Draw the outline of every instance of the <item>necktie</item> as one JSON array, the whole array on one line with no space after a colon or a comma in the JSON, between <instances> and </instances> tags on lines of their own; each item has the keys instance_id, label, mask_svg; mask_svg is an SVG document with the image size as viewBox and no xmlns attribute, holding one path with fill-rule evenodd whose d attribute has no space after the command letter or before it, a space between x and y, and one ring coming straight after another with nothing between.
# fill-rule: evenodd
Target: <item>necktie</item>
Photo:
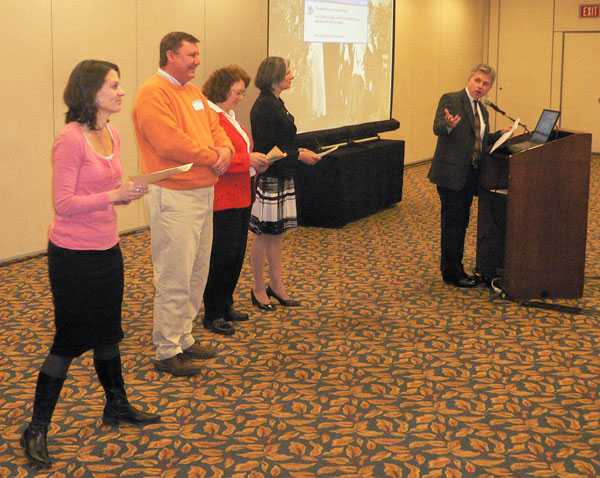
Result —
<instances>
[{"instance_id":1,"label":"necktie","mask_svg":"<svg viewBox=\"0 0 600 478\"><path fill-rule=\"evenodd\" d=\"M481 152L481 126L478 108L478 101L474 99L474 120L475 138L472 157L472 164L475 169L479 168L479 163Z\"/></svg>"}]
</instances>

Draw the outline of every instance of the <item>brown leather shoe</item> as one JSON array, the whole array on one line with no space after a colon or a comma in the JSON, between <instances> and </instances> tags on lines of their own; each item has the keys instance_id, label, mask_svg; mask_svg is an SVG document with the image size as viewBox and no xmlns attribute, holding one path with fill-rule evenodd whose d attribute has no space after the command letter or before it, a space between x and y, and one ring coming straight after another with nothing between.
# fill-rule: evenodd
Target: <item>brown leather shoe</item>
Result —
<instances>
[{"instance_id":1,"label":"brown leather shoe","mask_svg":"<svg viewBox=\"0 0 600 478\"><path fill-rule=\"evenodd\" d=\"M215 333L227 336L231 336L235 333L235 329L232 323L222 318L218 318L214 320L203 320L203 327Z\"/></svg>"},{"instance_id":2,"label":"brown leather shoe","mask_svg":"<svg viewBox=\"0 0 600 478\"><path fill-rule=\"evenodd\" d=\"M235 322L248 321L250 317L247 313L240 312L231 307L227 307L225 310L224 319L227 321L231 322Z\"/></svg>"},{"instance_id":3,"label":"brown leather shoe","mask_svg":"<svg viewBox=\"0 0 600 478\"><path fill-rule=\"evenodd\" d=\"M201 372L201 367L190 359L186 357L181 353L167 359L154 361L155 368L160 371L166 372L176 376L191 376L196 375Z\"/></svg>"},{"instance_id":4,"label":"brown leather shoe","mask_svg":"<svg viewBox=\"0 0 600 478\"><path fill-rule=\"evenodd\" d=\"M208 346L204 346L196 342L182 352L185 358L194 359L209 359L214 357L218 354L215 348Z\"/></svg>"},{"instance_id":5,"label":"brown leather shoe","mask_svg":"<svg viewBox=\"0 0 600 478\"><path fill-rule=\"evenodd\" d=\"M451 285L461 288L471 288L476 287L479 283L477 279L472 276L462 275L458 277L443 277L444 283Z\"/></svg>"}]
</instances>

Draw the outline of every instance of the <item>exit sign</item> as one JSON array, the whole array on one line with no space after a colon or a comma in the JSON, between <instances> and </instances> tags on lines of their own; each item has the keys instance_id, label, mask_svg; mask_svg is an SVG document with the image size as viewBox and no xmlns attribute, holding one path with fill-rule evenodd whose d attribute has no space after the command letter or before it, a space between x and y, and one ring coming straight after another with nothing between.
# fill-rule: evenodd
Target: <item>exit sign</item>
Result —
<instances>
[{"instance_id":1,"label":"exit sign","mask_svg":"<svg viewBox=\"0 0 600 478\"><path fill-rule=\"evenodd\" d=\"M600 4L581 4L579 7L579 16L582 17L588 18L592 17L600 17Z\"/></svg>"}]
</instances>

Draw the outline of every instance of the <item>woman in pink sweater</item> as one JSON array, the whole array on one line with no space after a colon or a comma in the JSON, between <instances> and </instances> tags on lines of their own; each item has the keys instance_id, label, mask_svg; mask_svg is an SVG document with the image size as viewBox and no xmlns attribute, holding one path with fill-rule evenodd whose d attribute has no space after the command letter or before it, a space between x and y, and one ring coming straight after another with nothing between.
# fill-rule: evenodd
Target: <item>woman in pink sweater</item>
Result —
<instances>
[{"instance_id":1,"label":"woman in pink sweater","mask_svg":"<svg viewBox=\"0 0 600 478\"><path fill-rule=\"evenodd\" d=\"M121 310L124 283L122 255L120 249L114 205L128 203L143 196L147 189L129 181L121 182L120 141L117 130L108 124L110 115L121 110L123 93L119 80L119 68L114 64L93 59L80 62L71 73L63 98L68 108L65 126L54 143L52 154L55 216L49 230L48 257L49 278L53 297L56 329L53 343L38 375L31 421L22 434L21 443L31 464L46 469L51 463L47 448L47 431L71 361L92 348L95 370L107 397L102 420L109 425L124 422L141 424L158 422L161 417L140 411L129 404L125 391L118 344L123 337L121 325Z\"/></svg>"}]
</instances>

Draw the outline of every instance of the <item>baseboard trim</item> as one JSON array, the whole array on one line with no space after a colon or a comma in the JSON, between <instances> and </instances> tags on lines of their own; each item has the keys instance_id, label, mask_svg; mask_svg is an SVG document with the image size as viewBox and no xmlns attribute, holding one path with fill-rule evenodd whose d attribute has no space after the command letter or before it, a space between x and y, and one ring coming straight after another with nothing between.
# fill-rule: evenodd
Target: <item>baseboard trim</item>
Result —
<instances>
[{"instance_id":1,"label":"baseboard trim","mask_svg":"<svg viewBox=\"0 0 600 478\"><path fill-rule=\"evenodd\" d=\"M405 169L415 167L420 166L431 163L433 158L428 158L426 159L420 160L406 164L404 166Z\"/></svg>"},{"instance_id":2,"label":"baseboard trim","mask_svg":"<svg viewBox=\"0 0 600 478\"><path fill-rule=\"evenodd\" d=\"M0 261L0 267L8 266L16 263L20 263L43 256L47 255L47 250L41 250L21 255L20 255L1 260ZM133 228L124 230L119 233L120 238L121 237L133 234L147 230L150 226L141 226Z\"/></svg>"}]
</instances>

